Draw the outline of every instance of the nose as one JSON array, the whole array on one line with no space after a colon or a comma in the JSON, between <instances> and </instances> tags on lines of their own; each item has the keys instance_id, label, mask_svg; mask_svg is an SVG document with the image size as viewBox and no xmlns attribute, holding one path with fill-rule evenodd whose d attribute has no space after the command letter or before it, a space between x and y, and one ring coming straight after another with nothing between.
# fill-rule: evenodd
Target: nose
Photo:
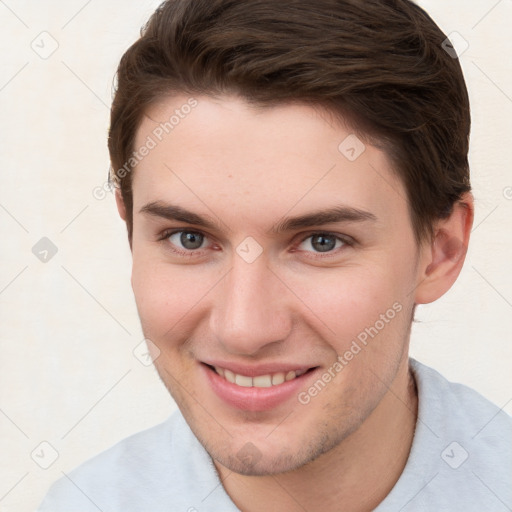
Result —
<instances>
[{"instance_id":1,"label":"nose","mask_svg":"<svg viewBox=\"0 0 512 512\"><path fill-rule=\"evenodd\" d=\"M217 290L210 318L210 327L214 336L225 352L233 355L248 356L254 356L261 353L271 345L277 345L288 337L292 327L292 316L289 303L290 299L289 294L285 286L277 276L267 265L266 259L260 256L256 261L249 263L235 255L233 266Z\"/></svg>"}]
</instances>

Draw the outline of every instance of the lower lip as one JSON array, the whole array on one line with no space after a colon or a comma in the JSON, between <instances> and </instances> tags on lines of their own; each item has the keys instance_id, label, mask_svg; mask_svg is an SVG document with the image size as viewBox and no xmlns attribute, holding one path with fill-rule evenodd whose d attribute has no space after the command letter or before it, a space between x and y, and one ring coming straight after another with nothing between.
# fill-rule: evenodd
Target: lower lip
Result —
<instances>
[{"instance_id":1,"label":"lower lip","mask_svg":"<svg viewBox=\"0 0 512 512\"><path fill-rule=\"evenodd\" d=\"M257 412L258 411L268 411L282 404L294 396L297 396L301 389L304 389L305 382L316 370L309 371L302 375L279 385L265 388L253 387L243 387L229 382L219 375L207 365L200 364L214 392L225 402L231 406L241 410Z\"/></svg>"}]
</instances>

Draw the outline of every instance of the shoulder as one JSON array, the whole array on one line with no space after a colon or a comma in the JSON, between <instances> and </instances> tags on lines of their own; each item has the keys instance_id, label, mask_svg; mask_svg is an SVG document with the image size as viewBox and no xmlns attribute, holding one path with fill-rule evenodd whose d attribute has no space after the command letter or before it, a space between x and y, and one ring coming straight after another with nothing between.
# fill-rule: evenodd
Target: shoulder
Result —
<instances>
[{"instance_id":1,"label":"shoulder","mask_svg":"<svg viewBox=\"0 0 512 512\"><path fill-rule=\"evenodd\" d=\"M37 512L67 512L74 510L85 512L101 510L129 512L151 510L155 512L168 509L170 503L186 510L194 506L194 499L203 492L203 486L210 492L217 486L218 478L210 458L194 436L180 413L176 411L168 420L161 424L128 437L107 450L92 458L61 478L51 488Z\"/></svg>"},{"instance_id":2,"label":"shoulder","mask_svg":"<svg viewBox=\"0 0 512 512\"><path fill-rule=\"evenodd\" d=\"M449 381L435 370L411 359L410 366L415 377L418 388L419 398L423 403L420 407L420 414L426 415L454 434L459 434L464 437L468 435L485 438L491 436L496 436L506 438L510 441L512 432L512 418L496 405L476 391L465 385Z\"/></svg>"},{"instance_id":3,"label":"shoulder","mask_svg":"<svg viewBox=\"0 0 512 512\"><path fill-rule=\"evenodd\" d=\"M400 509L404 511L455 510L469 511L512 509L512 419L504 411L474 390L464 385L450 382L435 370L411 359L410 365L418 390L418 415L414 437L408 461L400 478L394 488L377 510L381 512Z\"/></svg>"}]
</instances>

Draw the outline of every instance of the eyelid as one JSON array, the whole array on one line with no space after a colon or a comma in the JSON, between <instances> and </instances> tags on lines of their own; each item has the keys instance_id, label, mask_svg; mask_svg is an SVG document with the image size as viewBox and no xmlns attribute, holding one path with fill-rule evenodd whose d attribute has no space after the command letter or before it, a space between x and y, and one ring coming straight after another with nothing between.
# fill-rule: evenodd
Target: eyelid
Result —
<instances>
[{"instance_id":1,"label":"eyelid","mask_svg":"<svg viewBox=\"0 0 512 512\"><path fill-rule=\"evenodd\" d=\"M346 246L350 247L355 245L356 241L350 236L325 230L320 230L316 229L306 233L301 233L296 237L300 237L298 242L293 244L293 252L297 252L297 247L309 238L315 235L324 235L334 237L344 243L344 245L336 250L328 251L324 253L311 251L300 251L306 253L315 254L314 258L324 258L336 255ZM184 227L179 228L170 228L162 231L158 237L158 241L164 241L174 234L183 232L200 234L202 236L207 240L211 240L212 236L199 229ZM203 248L191 250L181 249L172 244L170 244L177 248L171 250L176 253L182 255L193 256L199 254L207 248Z\"/></svg>"},{"instance_id":2,"label":"eyelid","mask_svg":"<svg viewBox=\"0 0 512 512\"><path fill-rule=\"evenodd\" d=\"M355 240L348 235L343 234L326 230L313 230L306 234L302 233L298 236L302 236L302 241L307 239L314 235L325 235L335 237L348 244L355 244Z\"/></svg>"},{"instance_id":3,"label":"eyelid","mask_svg":"<svg viewBox=\"0 0 512 512\"><path fill-rule=\"evenodd\" d=\"M163 231L158 235L157 242L164 242L169 239L172 235L185 232L188 233L194 233L203 236L205 240L210 240L210 236L202 231L194 228L180 227L182 228L170 228ZM202 255L206 248L202 248L191 250L183 249L169 241L170 242L166 245L166 249L175 254L185 257L193 257Z\"/></svg>"},{"instance_id":4,"label":"eyelid","mask_svg":"<svg viewBox=\"0 0 512 512\"><path fill-rule=\"evenodd\" d=\"M163 230L158 236L158 240L164 240L168 238L174 234L183 232L200 234L206 238L210 238L210 236L202 231L198 229L183 227L181 228L175 228L173 229L171 228Z\"/></svg>"},{"instance_id":5,"label":"eyelid","mask_svg":"<svg viewBox=\"0 0 512 512\"><path fill-rule=\"evenodd\" d=\"M315 254L315 258L321 258L332 257L339 254L339 251L343 249L345 246L352 247L357 243L355 239L347 235L342 234L324 230L313 230L307 234L301 233L299 241L295 244L293 250L298 252L298 247L304 242L310 238L315 235L324 235L336 238L342 242L343 246L337 249L330 251L323 252L306 251L302 250L301 252Z\"/></svg>"}]
</instances>

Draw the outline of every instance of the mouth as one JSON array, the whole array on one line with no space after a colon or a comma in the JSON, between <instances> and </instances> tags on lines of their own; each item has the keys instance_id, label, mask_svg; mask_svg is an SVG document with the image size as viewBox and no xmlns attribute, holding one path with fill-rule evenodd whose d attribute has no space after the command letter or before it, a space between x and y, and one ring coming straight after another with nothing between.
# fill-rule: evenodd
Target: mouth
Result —
<instances>
[{"instance_id":1,"label":"mouth","mask_svg":"<svg viewBox=\"0 0 512 512\"><path fill-rule=\"evenodd\" d=\"M235 373L235 367L230 369L214 364L200 363L210 388L223 403L235 409L255 412L268 411L293 400L297 401L297 397L300 391L306 388L310 379L319 367L305 367L293 369L287 368L239 368Z\"/></svg>"},{"instance_id":2,"label":"mouth","mask_svg":"<svg viewBox=\"0 0 512 512\"><path fill-rule=\"evenodd\" d=\"M206 365L211 369L228 382L241 387L246 387L267 388L280 385L295 379L315 369L316 368L312 368L300 370L291 370L284 372L269 373L263 375L251 376L240 374L224 368L216 366Z\"/></svg>"}]
</instances>

